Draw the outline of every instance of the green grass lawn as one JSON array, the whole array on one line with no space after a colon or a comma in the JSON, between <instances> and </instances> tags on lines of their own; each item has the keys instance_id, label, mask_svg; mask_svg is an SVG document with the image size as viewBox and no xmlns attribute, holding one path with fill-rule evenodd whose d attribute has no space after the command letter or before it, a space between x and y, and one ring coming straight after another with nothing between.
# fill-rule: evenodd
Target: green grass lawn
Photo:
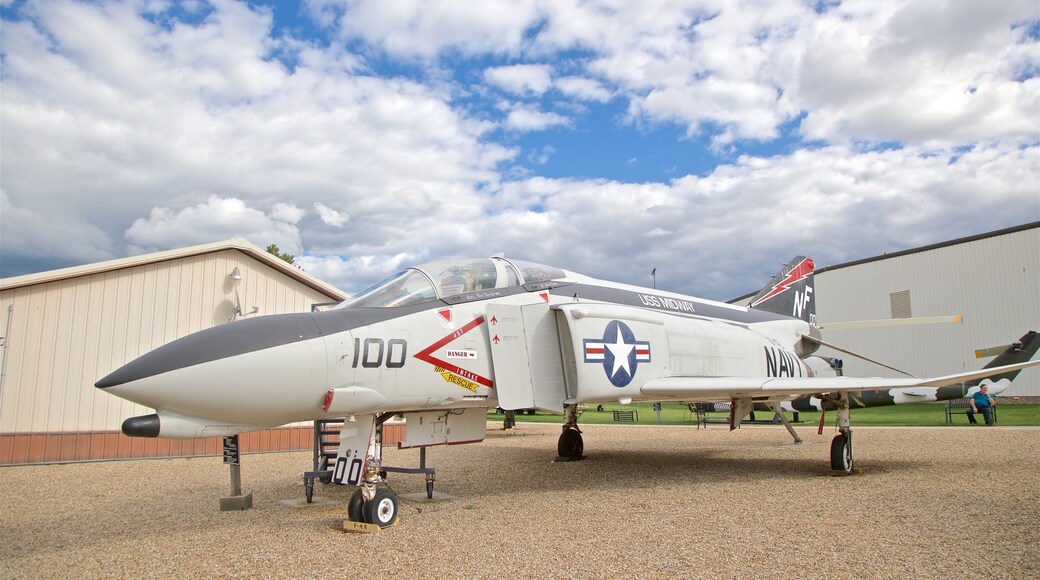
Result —
<instances>
[{"instance_id":1,"label":"green grass lawn","mask_svg":"<svg viewBox=\"0 0 1040 580\"><path fill-rule=\"evenodd\" d=\"M948 426L946 420L945 405L941 403L919 403L881 407L852 409L852 426ZM663 404L660 422L656 417L651 403L638 403L630 405L604 404L604 411L597 411L594 406L588 407L579 419L579 424L613 424L613 409L637 411L638 424L695 425L696 418L685 405L670 403ZM998 405L998 426L1040 426L1040 405L1033 404ZM517 421L563 424L564 417L539 411L535 415L517 414ZM801 412L799 416L800 425L819 424L820 413ZM969 426L966 416L962 413L953 416L953 426ZM491 409L487 416L489 421L502 421L505 417ZM825 425L834 425L837 413L829 410L826 414ZM756 412L756 419L767 420L773 416L767 411ZM710 417L724 417L722 413L714 413ZM981 423L982 417L978 414L977 418Z\"/></svg>"}]
</instances>

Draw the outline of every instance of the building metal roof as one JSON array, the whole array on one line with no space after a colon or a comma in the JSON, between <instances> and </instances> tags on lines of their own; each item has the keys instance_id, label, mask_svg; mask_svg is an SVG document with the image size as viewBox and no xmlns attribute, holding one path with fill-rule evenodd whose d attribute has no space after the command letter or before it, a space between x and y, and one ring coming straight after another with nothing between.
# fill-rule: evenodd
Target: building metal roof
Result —
<instances>
[{"instance_id":1,"label":"building metal roof","mask_svg":"<svg viewBox=\"0 0 1040 580\"><path fill-rule=\"evenodd\" d=\"M241 238L236 238L228 240L166 251L138 255L124 258L72 267L0 279L0 291L86 276L189 257L229 250L236 250L269 266L287 276L326 295L331 299L339 301L346 299L348 294L315 277Z\"/></svg>"},{"instance_id":2,"label":"building metal roof","mask_svg":"<svg viewBox=\"0 0 1040 580\"><path fill-rule=\"evenodd\" d=\"M1009 234L1040 227L1040 221L1033 222L998 230L914 248L862 259L851 261L822 268L814 272L818 274L824 272L907 255L943 248Z\"/></svg>"},{"instance_id":3,"label":"building metal roof","mask_svg":"<svg viewBox=\"0 0 1040 580\"><path fill-rule=\"evenodd\" d=\"M995 237L1006 235L1040 227L1040 220L1029 223L943 242L923 246L856 260L829 266L815 270L815 274L832 271L873 262L924 252ZM733 304L754 296L758 290L732 299L726 302Z\"/></svg>"}]
</instances>

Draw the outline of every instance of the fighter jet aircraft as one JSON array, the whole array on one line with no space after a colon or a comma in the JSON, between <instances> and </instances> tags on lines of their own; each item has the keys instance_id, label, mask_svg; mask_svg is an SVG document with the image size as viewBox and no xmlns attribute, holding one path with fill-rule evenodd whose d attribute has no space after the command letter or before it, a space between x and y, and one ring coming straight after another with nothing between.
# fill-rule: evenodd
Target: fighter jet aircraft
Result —
<instances>
[{"instance_id":1,"label":"fighter jet aircraft","mask_svg":"<svg viewBox=\"0 0 1040 580\"><path fill-rule=\"evenodd\" d=\"M823 343L816 325L812 260L797 256L745 308L657 290L602 281L554 267L496 256L488 259L440 262L405 270L378 283L331 311L258 317L211 328L174 341L136 359L96 382L97 388L156 410L155 414L127 419L121 429L127 436L181 438L225 436L306 420L346 417L332 481L358 487L347 506L350 519L389 527L397 518L398 498L380 482L381 424L399 415L405 420L404 447L477 442L484 440L487 408L520 409L537 408L567 416L556 450L565 459L583 458L584 444L578 425L578 406L592 402L677 401L731 402L731 428L736 428L758 401L777 411L780 403L808 394L829 399L837 409L837 432L830 449L831 467L848 473L853 471L853 443L849 409L854 394L867 389L943 387L1014 371L1036 363L1025 362L929 379L891 379L817 376L806 361Z\"/></svg>"}]
</instances>

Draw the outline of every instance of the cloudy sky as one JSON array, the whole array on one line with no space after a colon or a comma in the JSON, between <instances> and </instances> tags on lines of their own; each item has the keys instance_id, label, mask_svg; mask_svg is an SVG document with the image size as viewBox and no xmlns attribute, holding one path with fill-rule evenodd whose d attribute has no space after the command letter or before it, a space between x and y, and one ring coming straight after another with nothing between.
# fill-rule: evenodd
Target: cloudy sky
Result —
<instances>
[{"instance_id":1,"label":"cloudy sky","mask_svg":"<svg viewBox=\"0 0 1040 580\"><path fill-rule=\"evenodd\" d=\"M1035 0L957 1L642 0L318 0L283 4L226 0L101 2L0 0L2 55L0 150L0 275L9 276L244 236L259 247L275 242L310 273L353 292L405 266L432 260L499 253L644 286L656 267L658 287L724 300L758 289L791 255L808 254L823 266L1040 220L1040 6Z\"/></svg>"}]
</instances>

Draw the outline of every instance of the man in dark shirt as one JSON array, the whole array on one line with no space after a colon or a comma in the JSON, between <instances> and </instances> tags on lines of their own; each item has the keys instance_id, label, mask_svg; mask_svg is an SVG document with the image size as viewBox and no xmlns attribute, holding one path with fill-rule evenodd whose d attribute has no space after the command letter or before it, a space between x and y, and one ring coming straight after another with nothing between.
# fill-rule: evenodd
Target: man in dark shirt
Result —
<instances>
[{"instance_id":1,"label":"man in dark shirt","mask_svg":"<svg viewBox=\"0 0 1040 580\"><path fill-rule=\"evenodd\" d=\"M974 414L981 411L987 426L993 425L993 410L992 408L995 403L994 398L988 394L988 385L984 384L980 386L979 391L973 394L969 400L971 407L967 412L968 419L970 424L977 424Z\"/></svg>"}]
</instances>

